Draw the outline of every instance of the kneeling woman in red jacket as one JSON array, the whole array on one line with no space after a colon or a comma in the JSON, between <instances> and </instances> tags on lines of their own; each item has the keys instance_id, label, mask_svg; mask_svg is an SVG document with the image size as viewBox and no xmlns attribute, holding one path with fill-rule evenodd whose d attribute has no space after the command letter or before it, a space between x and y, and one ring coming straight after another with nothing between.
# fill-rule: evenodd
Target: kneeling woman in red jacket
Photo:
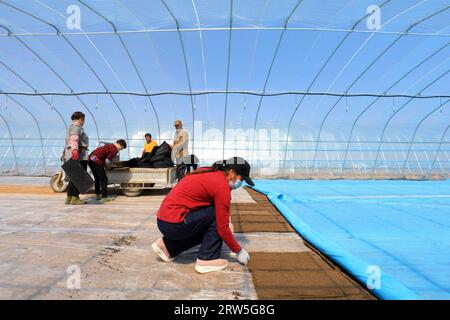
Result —
<instances>
[{"instance_id":1,"label":"kneeling woman in red jacket","mask_svg":"<svg viewBox=\"0 0 450 320\"><path fill-rule=\"evenodd\" d=\"M189 174L181 180L165 198L160 207L157 214L157 225L163 236L152 244L152 248L161 259L168 262L181 253L201 243L196 263L195 270L200 273L205 273L225 269L228 265L228 260L219 259L223 240L237 256L239 262L246 265L250 258L248 252L240 246L234 237L229 225L230 220L229 215L231 196L231 190L241 187L243 179L248 185L255 186L250 177L250 165L242 158L235 157L224 161L217 162L211 167L201 168Z\"/></svg>"}]
</instances>

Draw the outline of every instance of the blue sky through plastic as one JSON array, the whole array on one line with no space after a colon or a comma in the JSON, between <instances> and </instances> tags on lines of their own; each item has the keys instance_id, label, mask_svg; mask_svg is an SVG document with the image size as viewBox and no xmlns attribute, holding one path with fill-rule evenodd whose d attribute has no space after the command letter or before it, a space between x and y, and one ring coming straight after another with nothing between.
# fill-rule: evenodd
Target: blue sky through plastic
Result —
<instances>
[{"instance_id":1,"label":"blue sky through plastic","mask_svg":"<svg viewBox=\"0 0 450 320\"><path fill-rule=\"evenodd\" d=\"M406 170L448 170L450 109L446 98L426 99L287 95L264 97L232 92L298 92L394 94L444 96L449 94L449 56L450 14L448 1L434 0L375 1L243 0L90 1L5 0L0 3L0 91L14 93L53 93L121 91L138 93L217 91L223 92L192 97L169 94L149 98L129 95L29 96L0 94L0 157L10 166L15 143L18 152L36 165L33 172L42 173L43 162L53 166L59 157L61 142L73 111L80 110L88 115L86 129L92 141L128 138L131 143L130 154L124 153L125 158L139 155L142 134L149 131L157 138L171 140L174 120L180 118L195 139L192 151L205 163L236 154L245 156L263 168L268 161L278 161L284 170L355 167L365 170L374 166L400 171L407 162ZM380 7L380 30L368 30L369 6ZM80 29L68 29L67 23L71 6L80 8ZM226 144L223 151L224 123Z\"/></svg>"}]
</instances>

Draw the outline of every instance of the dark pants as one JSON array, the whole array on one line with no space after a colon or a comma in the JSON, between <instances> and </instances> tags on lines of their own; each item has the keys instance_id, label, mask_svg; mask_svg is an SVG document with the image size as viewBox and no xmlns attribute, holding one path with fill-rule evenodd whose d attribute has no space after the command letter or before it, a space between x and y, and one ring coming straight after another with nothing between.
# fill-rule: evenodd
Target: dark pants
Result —
<instances>
[{"instance_id":1,"label":"dark pants","mask_svg":"<svg viewBox=\"0 0 450 320\"><path fill-rule=\"evenodd\" d=\"M96 163L90 160L89 162L89 166L94 176L95 182L95 192L98 196L99 195L101 194L103 198L107 197L108 196L107 191L108 179L103 165L96 164Z\"/></svg>"},{"instance_id":2,"label":"dark pants","mask_svg":"<svg viewBox=\"0 0 450 320\"><path fill-rule=\"evenodd\" d=\"M193 171L197 170L198 164L188 164L190 165L186 165L186 172L189 173L191 172L191 167Z\"/></svg>"},{"instance_id":3,"label":"dark pants","mask_svg":"<svg viewBox=\"0 0 450 320\"><path fill-rule=\"evenodd\" d=\"M208 260L219 259L223 240L219 236L217 231L214 207L205 207L195 211L190 212L181 223L170 223L162 221L158 219L157 223L159 229L163 235L163 241L171 257L174 257L187 250L197 245L201 244L198 254L198 258L202 260Z\"/></svg>"},{"instance_id":4,"label":"dark pants","mask_svg":"<svg viewBox=\"0 0 450 320\"><path fill-rule=\"evenodd\" d=\"M69 183L67 189L67 196L72 197L79 197L80 193L73 183L69 179ZM86 170L87 170L88 161L80 161L81 164L85 171Z\"/></svg>"}]
</instances>

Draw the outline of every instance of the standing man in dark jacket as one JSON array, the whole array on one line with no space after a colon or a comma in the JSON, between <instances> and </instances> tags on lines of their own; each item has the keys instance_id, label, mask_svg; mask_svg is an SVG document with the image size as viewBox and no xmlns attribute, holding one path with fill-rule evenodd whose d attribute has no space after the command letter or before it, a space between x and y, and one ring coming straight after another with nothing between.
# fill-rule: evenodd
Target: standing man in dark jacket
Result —
<instances>
[{"instance_id":1,"label":"standing man in dark jacket","mask_svg":"<svg viewBox=\"0 0 450 320\"><path fill-rule=\"evenodd\" d=\"M84 169L87 170L88 156L88 151L89 139L83 128L85 121L85 116L82 112L78 111L73 113L71 117L72 123L67 132L65 141L64 158L66 162L70 159L75 161L79 161ZM77 205L84 204L84 201L80 200L79 195L80 193L72 182L70 180L67 189L67 195L65 204Z\"/></svg>"}]
</instances>

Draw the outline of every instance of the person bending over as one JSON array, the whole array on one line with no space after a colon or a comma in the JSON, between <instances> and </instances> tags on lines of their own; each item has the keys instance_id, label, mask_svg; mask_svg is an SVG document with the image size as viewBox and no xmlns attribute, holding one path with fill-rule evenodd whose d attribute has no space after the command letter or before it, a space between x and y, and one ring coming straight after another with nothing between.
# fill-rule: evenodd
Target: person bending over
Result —
<instances>
[{"instance_id":1,"label":"person bending over","mask_svg":"<svg viewBox=\"0 0 450 320\"><path fill-rule=\"evenodd\" d=\"M105 169L105 165L107 166L119 152L127 147L126 141L122 139L118 139L115 144L107 144L103 146L96 148L89 156L89 166L94 176L95 182L95 187L96 199L104 203L113 200L114 198L108 196L107 186L108 184L108 180L107 175Z\"/></svg>"},{"instance_id":2,"label":"person bending over","mask_svg":"<svg viewBox=\"0 0 450 320\"><path fill-rule=\"evenodd\" d=\"M228 261L220 258L222 244L223 240L232 252L237 254L238 261L246 265L250 258L248 253L236 240L230 228L230 214L231 190L240 187L243 180L250 185L254 185L250 177L250 165L242 158L234 157L225 161L216 162L212 167L204 167L190 173L177 184L166 197L159 208L157 215L157 225L163 236L152 244L152 250L164 261L169 262L181 253L197 245L201 244L197 257L195 270L200 273L205 273L225 269L228 265Z\"/></svg>"}]
</instances>

